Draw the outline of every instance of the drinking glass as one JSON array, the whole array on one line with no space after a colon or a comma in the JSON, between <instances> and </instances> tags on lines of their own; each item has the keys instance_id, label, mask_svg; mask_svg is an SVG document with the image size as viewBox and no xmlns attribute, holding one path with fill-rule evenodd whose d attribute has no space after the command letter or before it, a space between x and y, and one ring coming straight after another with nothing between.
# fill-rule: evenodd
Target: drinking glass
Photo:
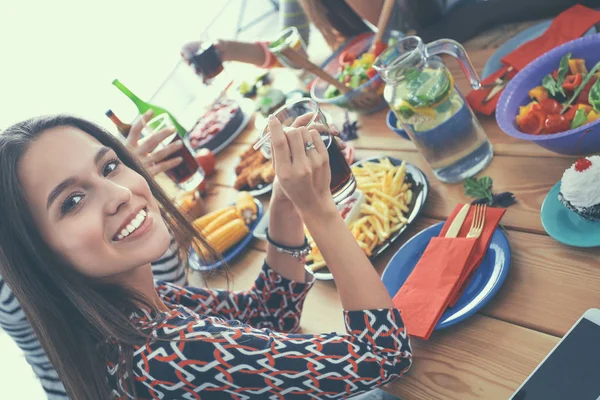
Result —
<instances>
[{"instance_id":1,"label":"drinking glass","mask_svg":"<svg viewBox=\"0 0 600 400\"><path fill-rule=\"evenodd\" d=\"M223 71L224 67L216 45L216 41L205 31L200 38L200 45L196 51L192 54L185 54L184 56L187 60L194 68L196 74L202 78L204 84L208 84L218 75Z\"/></svg>"},{"instance_id":2,"label":"drinking glass","mask_svg":"<svg viewBox=\"0 0 600 400\"><path fill-rule=\"evenodd\" d=\"M331 129L328 124L318 105L313 99L303 98L286 104L272 114L281 122L284 129L290 128L296 119L300 117L309 118L309 122L305 125L308 129L316 129L320 134L328 151L331 174L331 179L330 188L335 203L338 204L342 203L350 197L354 192L356 188L356 180L337 142L333 137ZM263 130L260 141L256 145L262 144L261 149L267 158L271 158L272 154L271 150L270 133L268 125Z\"/></svg>"},{"instance_id":3,"label":"drinking glass","mask_svg":"<svg viewBox=\"0 0 600 400\"><path fill-rule=\"evenodd\" d=\"M300 55L304 58L308 58L306 45L296 27L288 27L279 34L278 38L269 45L271 51L284 66L293 69L301 69L301 67L295 64L282 54L282 50L290 48Z\"/></svg>"},{"instance_id":4,"label":"drinking glass","mask_svg":"<svg viewBox=\"0 0 600 400\"><path fill-rule=\"evenodd\" d=\"M179 141L183 141L183 146L177 151L167 157L164 161L179 157L183 159L182 163L175 167L165 172L169 178L177 184L183 191L190 191L195 189L201 184L205 177L203 169L198 165L193 152L187 139L182 139L176 131L157 146L157 150L163 148L172 143ZM168 114L164 113L156 116L147 123L142 132L144 136L155 133L167 128L175 129L174 125Z\"/></svg>"}]
</instances>

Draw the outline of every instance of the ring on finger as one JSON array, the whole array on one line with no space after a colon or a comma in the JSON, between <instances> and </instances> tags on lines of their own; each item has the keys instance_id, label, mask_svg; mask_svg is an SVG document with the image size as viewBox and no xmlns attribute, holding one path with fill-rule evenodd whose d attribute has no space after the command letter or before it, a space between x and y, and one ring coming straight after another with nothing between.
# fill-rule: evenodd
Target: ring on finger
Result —
<instances>
[{"instance_id":1,"label":"ring on finger","mask_svg":"<svg viewBox=\"0 0 600 400\"><path fill-rule=\"evenodd\" d=\"M305 144L305 149L308 153L308 151L316 149L316 147L313 141L306 141Z\"/></svg>"}]
</instances>

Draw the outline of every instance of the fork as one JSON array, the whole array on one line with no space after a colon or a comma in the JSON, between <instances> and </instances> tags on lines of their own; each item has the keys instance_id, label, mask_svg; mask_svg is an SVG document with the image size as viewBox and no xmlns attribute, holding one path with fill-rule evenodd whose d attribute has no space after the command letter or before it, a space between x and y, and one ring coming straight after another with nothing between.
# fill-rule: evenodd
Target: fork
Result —
<instances>
[{"instance_id":1,"label":"fork","mask_svg":"<svg viewBox=\"0 0 600 400\"><path fill-rule=\"evenodd\" d=\"M486 215L487 207L486 205L475 205L475 211L470 230L469 231L466 237L469 238L479 238L483 230L485 223L485 219Z\"/></svg>"}]
</instances>

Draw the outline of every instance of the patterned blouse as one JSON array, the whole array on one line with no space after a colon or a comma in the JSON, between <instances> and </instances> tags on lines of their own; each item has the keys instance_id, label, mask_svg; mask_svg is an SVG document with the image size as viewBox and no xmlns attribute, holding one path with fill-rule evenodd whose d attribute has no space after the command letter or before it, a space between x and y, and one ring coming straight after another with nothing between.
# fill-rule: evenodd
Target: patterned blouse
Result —
<instances>
[{"instance_id":1,"label":"patterned blouse","mask_svg":"<svg viewBox=\"0 0 600 400\"><path fill-rule=\"evenodd\" d=\"M410 368L412 355L408 338L398 309L381 309L358 311L344 311L346 334L293 334L298 329L304 300L314 280L303 283L294 282L281 276L265 264L252 289L245 292L234 292L179 286L166 283L157 287L159 294L171 310L155 314L142 309L131 317L150 338L145 345L134 347L133 368L137 399L343 399L378 387L404 374ZM109 380L114 393L118 397L117 387L123 387L119 372L125 362L121 360L116 364L108 363Z\"/></svg>"}]
</instances>

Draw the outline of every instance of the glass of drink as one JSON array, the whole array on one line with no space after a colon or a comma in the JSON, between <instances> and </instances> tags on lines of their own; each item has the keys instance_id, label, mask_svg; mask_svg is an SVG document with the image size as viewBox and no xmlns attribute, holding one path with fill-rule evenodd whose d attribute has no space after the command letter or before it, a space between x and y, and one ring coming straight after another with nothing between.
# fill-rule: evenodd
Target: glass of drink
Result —
<instances>
[{"instance_id":1,"label":"glass of drink","mask_svg":"<svg viewBox=\"0 0 600 400\"><path fill-rule=\"evenodd\" d=\"M224 70L223 64L214 40L210 37L208 33L203 33L200 39L200 46L196 49L189 49L190 52L183 55L194 68L197 75L202 77L203 83L207 84Z\"/></svg>"},{"instance_id":2,"label":"glass of drink","mask_svg":"<svg viewBox=\"0 0 600 400\"><path fill-rule=\"evenodd\" d=\"M308 121L302 124L309 129L316 129L320 134L328 151L331 174L330 188L336 205L342 203L350 197L354 192L356 188L356 181L346 160L337 142L332 134L332 130L329 126L318 105L314 100L307 98L303 98L286 104L272 114L281 122L284 129L293 127L293 124L296 119L301 117L303 122ZM261 149L267 158L271 158L272 153L271 150L270 133L268 125L262 130L261 139L257 144L263 143Z\"/></svg>"},{"instance_id":3,"label":"glass of drink","mask_svg":"<svg viewBox=\"0 0 600 400\"><path fill-rule=\"evenodd\" d=\"M164 161L178 157L183 159L182 163L166 172L170 179L176 183L183 191L190 191L195 189L203 182L205 175L203 170L198 164L188 141L180 137L176 130L174 133L157 146L157 150L163 148L172 143L180 141L184 144L179 150L167 157ZM142 132L144 136L155 133L167 128L175 129L173 122L167 113L163 113L158 115L148 122Z\"/></svg>"},{"instance_id":4,"label":"glass of drink","mask_svg":"<svg viewBox=\"0 0 600 400\"><path fill-rule=\"evenodd\" d=\"M301 67L297 65L282 54L282 50L290 48L300 55L304 58L308 58L306 45L296 27L289 27L282 31L281 32L277 39L270 43L269 48L273 54L275 54L279 61L286 67L294 69L301 69Z\"/></svg>"}]
</instances>

